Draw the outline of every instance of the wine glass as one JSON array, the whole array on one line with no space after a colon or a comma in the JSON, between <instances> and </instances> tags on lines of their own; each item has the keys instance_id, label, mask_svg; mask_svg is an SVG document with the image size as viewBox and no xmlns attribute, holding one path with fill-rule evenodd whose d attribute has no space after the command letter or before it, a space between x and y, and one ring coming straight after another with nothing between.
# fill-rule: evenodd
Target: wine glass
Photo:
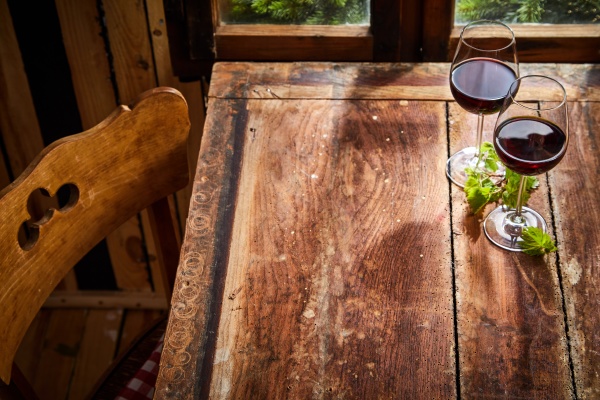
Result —
<instances>
[{"instance_id":1,"label":"wine glass","mask_svg":"<svg viewBox=\"0 0 600 400\"><path fill-rule=\"evenodd\" d=\"M478 116L476 147L463 148L448 159L446 167L446 173L450 180L462 188L467 180L466 168L483 170L491 176L502 180L504 176L504 167L498 163L496 171L491 171L486 168L479 150L482 144L484 116L498 112L505 98L511 84L519 75L515 36L511 28L502 22L490 20L480 20L469 23L463 28L450 71L450 87L452 95L459 105L467 111Z\"/></svg>"},{"instance_id":2,"label":"wine glass","mask_svg":"<svg viewBox=\"0 0 600 400\"><path fill-rule=\"evenodd\" d=\"M568 111L565 88L556 80L542 75L528 75L515 80L509 90L508 95L499 113L494 132L493 144L500 159L509 169L521 175L519 186L516 209L510 209L504 205L497 207L485 219L483 225L486 236L495 244L505 249L513 251L522 251L520 244L522 240L521 235L523 227L537 227L546 232L548 228L543 217L534 210L522 205L522 194L527 176L539 175L550 170L558 164L565 154L569 140Z\"/></svg>"}]
</instances>

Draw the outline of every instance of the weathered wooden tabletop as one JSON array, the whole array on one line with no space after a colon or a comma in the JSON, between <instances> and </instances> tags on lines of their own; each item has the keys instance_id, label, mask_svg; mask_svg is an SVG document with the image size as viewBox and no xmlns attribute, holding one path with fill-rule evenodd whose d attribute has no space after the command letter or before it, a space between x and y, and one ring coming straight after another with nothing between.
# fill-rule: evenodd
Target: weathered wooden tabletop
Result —
<instances>
[{"instance_id":1,"label":"weathered wooden tabletop","mask_svg":"<svg viewBox=\"0 0 600 400\"><path fill-rule=\"evenodd\" d=\"M481 231L481 217L470 215L463 191L445 178L445 163L450 154L475 142L476 117L463 111L451 98L446 64L217 63L212 74L207 118L155 398L272 399L449 399L457 398L582 399L600 398L600 199L598 172L600 168L600 65L521 65L521 75L540 72L557 78L566 85L570 102L571 142L563 162L540 179L541 185L528 202L546 218L560 250L546 257L536 257L504 251L492 245ZM495 116L486 117L484 139L490 141Z\"/></svg>"}]
</instances>

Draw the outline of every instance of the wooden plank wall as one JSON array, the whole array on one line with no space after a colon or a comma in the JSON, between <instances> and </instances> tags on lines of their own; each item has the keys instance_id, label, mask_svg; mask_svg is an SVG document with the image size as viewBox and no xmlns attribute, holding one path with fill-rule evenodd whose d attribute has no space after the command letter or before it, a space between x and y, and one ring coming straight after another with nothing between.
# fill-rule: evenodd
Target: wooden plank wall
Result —
<instances>
[{"instance_id":1,"label":"wooden plank wall","mask_svg":"<svg viewBox=\"0 0 600 400\"><path fill-rule=\"evenodd\" d=\"M169 296L154 290L152 286L160 288L160 276L152 260L154 245L148 238L150 233L146 215L142 214L121 228L105 241L118 291L93 298L83 306L104 304L93 309L77 308L82 298L71 294L78 294L78 281L74 273L61 284L62 291L54 303L67 308L42 310L34 322L17 357L17 362L36 390L49 398L82 398L122 348L126 347L141 329L168 307ZM102 121L118 104L128 104L140 93L156 86L171 86L181 91L189 103L191 121L190 148L191 174L194 170L204 122L203 86L200 81L181 83L171 69L167 31L162 0L57 0L44 3L57 13L43 18L57 18L72 85L64 90L74 96L79 116L68 118L80 118L82 131ZM17 176L49 140L40 125L40 111L35 104L36 93L30 88L28 70L23 59L26 43L20 42L14 14L20 0L0 0L0 176L0 187L4 187ZM183 229L187 215L191 186L174 195L172 205ZM51 101L62 102L64 93L54 93ZM35 19L26 29L35 29ZM64 333L64 326L69 326L69 334ZM126 309L127 304L140 310ZM143 245L149 255L146 261Z\"/></svg>"}]
</instances>

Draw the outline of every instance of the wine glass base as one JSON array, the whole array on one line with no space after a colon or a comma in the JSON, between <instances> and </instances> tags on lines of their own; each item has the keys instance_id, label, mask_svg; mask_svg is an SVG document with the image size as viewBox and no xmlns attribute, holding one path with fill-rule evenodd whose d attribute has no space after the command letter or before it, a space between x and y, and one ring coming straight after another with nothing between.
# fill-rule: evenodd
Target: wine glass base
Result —
<instances>
[{"instance_id":1,"label":"wine glass base","mask_svg":"<svg viewBox=\"0 0 600 400\"><path fill-rule=\"evenodd\" d=\"M497 184L504 179L505 171L505 167L501 163L497 163L498 170L494 171L490 171L485 168L485 163L481 160L478 165L478 152L476 147L467 147L452 155L448 160L446 164L446 174L453 183L464 188L467 179L466 168L474 169L478 167L486 172Z\"/></svg>"},{"instance_id":2,"label":"wine glass base","mask_svg":"<svg viewBox=\"0 0 600 400\"><path fill-rule=\"evenodd\" d=\"M496 245L506 250L518 252L522 251L521 244L522 241L521 234L523 227L536 227L541 229L547 233L547 225L543 217L533 209L526 207L522 207L522 212L521 214L524 219L523 223L519 224L513 224L509 219L510 215L514 214L516 210L500 206L490 212L483 223L484 232L490 241Z\"/></svg>"}]
</instances>

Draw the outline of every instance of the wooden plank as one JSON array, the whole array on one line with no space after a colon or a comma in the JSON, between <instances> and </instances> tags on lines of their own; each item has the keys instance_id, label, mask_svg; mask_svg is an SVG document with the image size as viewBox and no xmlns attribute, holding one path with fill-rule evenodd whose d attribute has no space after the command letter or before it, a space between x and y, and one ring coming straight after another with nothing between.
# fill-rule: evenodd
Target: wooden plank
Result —
<instances>
[{"instance_id":1,"label":"wooden plank","mask_svg":"<svg viewBox=\"0 0 600 400\"><path fill-rule=\"evenodd\" d=\"M110 249L109 253L118 288L125 290L132 290L151 291L151 287L148 278L147 261L141 231L140 219L136 218L132 218L125 223L117 230L111 233L106 239L107 244Z\"/></svg>"},{"instance_id":2,"label":"wooden plank","mask_svg":"<svg viewBox=\"0 0 600 400\"><path fill-rule=\"evenodd\" d=\"M248 102L248 119L227 274L211 387L213 395L224 398L271 397L308 398L316 392L364 399L373 392L384 398L451 398L455 396L452 285L449 237L440 226L449 226L447 215L448 187L443 176L445 139L437 133L445 128L444 103L354 102L290 101ZM436 247L424 248L420 236L435 237ZM297 109L309 118L293 118ZM406 274L406 266L423 265ZM417 182L438 182L442 184L421 185ZM419 217L408 218L418 210Z\"/></svg>"},{"instance_id":3,"label":"wooden plank","mask_svg":"<svg viewBox=\"0 0 600 400\"><path fill-rule=\"evenodd\" d=\"M168 299L164 296L153 292L127 291L101 291L88 290L84 291L54 291L44 304L44 308L116 308L161 310L169 308Z\"/></svg>"},{"instance_id":4,"label":"wooden plank","mask_svg":"<svg viewBox=\"0 0 600 400\"><path fill-rule=\"evenodd\" d=\"M126 104L133 100L142 92L156 86L155 73L155 68L152 55L152 49L150 40L144 2L124 2L116 0L109 0L104 2L107 33L110 44L116 82L119 90L120 102Z\"/></svg>"},{"instance_id":5,"label":"wooden plank","mask_svg":"<svg viewBox=\"0 0 600 400\"><path fill-rule=\"evenodd\" d=\"M56 8L58 13L63 39L71 73L74 88L83 128L88 130L100 122L113 111L117 103L111 79L110 67L103 38L97 2L92 0L55 0Z\"/></svg>"},{"instance_id":6,"label":"wooden plank","mask_svg":"<svg viewBox=\"0 0 600 400\"><path fill-rule=\"evenodd\" d=\"M2 361L2 378L8 380L7 371L22 337L34 316L53 289L54 285L97 242L126 218L130 218L132 210L146 207L167 195L185 186L188 182L187 141L189 126L185 101L175 89L159 88L145 93L132 112L124 107L112 114L108 121L95 130L77 138L65 138L47 151L31 173L16 182L0 193L3 206L1 215L7 225L19 226L26 212L21 199L43 183L50 194L64 183L59 179L47 179L54 176L48 169L58 170L64 162L70 167L69 183L81 189L61 211L53 214L51 222L49 217L39 227L40 239L33 235L29 248L20 249L15 237L7 229L2 234L3 263L0 271L3 299L17 299L23 297L23 301L4 301L2 314L10 324L0 325L2 335L1 348L7 355ZM73 229L73 221L83 218L93 221L93 229ZM69 163L73 154L81 157L76 164ZM138 196L130 196L121 189L135 192ZM125 164L115 168L115 161L121 161ZM56 245L56 243L68 243L70 247ZM110 174L110 179L106 180L106 171ZM38 280L26 279L35 276ZM21 268L10 268L16 264ZM147 133L153 133L150 139Z\"/></svg>"},{"instance_id":7,"label":"wooden plank","mask_svg":"<svg viewBox=\"0 0 600 400\"><path fill-rule=\"evenodd\" d=\"M193 188L193 177L196 169L200 147L203 135L205 120L206 116L204 98L205 92L203 89L201 82L182 82L177 86L187 100L190 112L191 129L188 144L188 158L190 165L190 183L186 188L176 194L176 199L178 207L179 218L182 229L182 237L186 225Z\"/></svg>"},{"instance_id":8,"label":"wooden plank","mask_svg":"<svg viewBox=\"0 0 600 400\"><path fill-rule=\"evenodd\" d=\"M42 351L38 355L36 372L34 378L31 382L36 393L41 393L48 398L67 398L70 383L77 353L83 334L86 317L84 310L54 310L51 316ZM65 326L70 328L65 330Z\"/></svg>"},{"instance_id":9,"label":"wooden plank","mask_svg":"<svg viewBox=\"0 0 600 400\"><path fill-rule=\"evenodd\" d=\"M109 61L102 33L101 19L98 13L97 2L92 0L81 1L73 0L56 0L56 6L68 60L83 128L90 129L111 113L117 105L117 101L112 82ZM108 236L106 240L110 257L118 287L122 289L149 289L145 262L143 255L141 235L137 221L133 219ZM69 290L77 289L69 286Z\"/></svg>"},{"instance_id":10,"label":"wooden plank","mask_svg":"<svg viewBox=\"0 0 600 400\"><path fill-rule=\"evenodd\" d=\"M113 310L90 310L87 315L83 336L77 353L76 364L74 369L72 382L69 388L68 399L75 400L85 398L94 387L96 383L111 364L116 351L119 335L119 331L123 316L123 311L118 309Z\"/></svg>"},{"instance_id":11,"label":"wooden plank","mask_svg":"<svg viewBox=\"0 0 600 400\"><path fill-rule=\"evenodd\" d=\"M23 339L15 356L15 362L19 367L29 382L33 382L38 363L38 357L43 347L44 340L50 319L51 311L47 310L40 310L40 311L32 322L26 334Z\"/></svg>"},{"instance_id":12,"label":"wooden plank","mask_svg":"<svg viewBox=\"0 0 600 400\"><path fill-rule=\"evenodd\" d=\"M186 275L202 270L208 277L193 282L209 282L213 262L210 249L205 248L215 214L210 212L209 198L222 198L220 182L228 182L230 173L236 176L235 167L220 176L222 147L216 144L233 129L244 141L242 168L237 191L235 215L231 232L218 232L232 240L217 247L220 252L230 249L232 253L213 256L228 263L216 350L208 349L203 365L181 364L181 352L201 352L206 333L196 332L187 315L197 315L218 298L175 298L169 329L178 343L167 343L161 362L163 379L175 378L180 398L195 398L194 387L182 387L197 380L204 391L210 383L213 395L224 398L271 397L307 398L316 393L363 398L370 392L393 398L455 398L453 320L449 237L439 225L449 225L447 214L448 187L444 173L445 137L437 133L445 128L444 103L357 102L287 101L226 103L214 99L205 134L198 171L197 192L207 203L193 206L186 242L195 247L184 249L178 284L183 286ZM420 235L435 235L438 246L423 249ZM409 370L407 363L420 365L407 379L387 380L383 376L400 376ZM402 274L403 265L423 264L422 273ZM419 223L405 225L407 214L419 209ZM416 183L438 179L442 185L420 185ZM418 193L406 190L408 181L418 188ZM350 253L343 249L359 246L362 250ZM296 120L300 108L308 118ZM410 251L399 258L399 246ZM357 258L345 259L341 254L357 254ZM203 329L214 330L209 320ZM426 361L435 358L441 362L433 364ZM213 367L211 381L205 379Z\"/></svg>"},{"instance_id":13,"label":"wooden plank","mask_svg":"<svg viewBox=\"0 0 600 400\"><path fill-rule=\"evenodd\" d=\"M572 398L573 391L569 366L562 304L555 255L540 258L515 253L509 258L503 257L507 252L495 246L486 238L481 228L481 218L495 207L490 204L481 216L471 215L462 189L452 185L452 209L456 286L457 319L461 396L465 398L481 397L536 398ZM450 153L475 144L477 118L461 109L456 103L449 103ZM547 187L544 176L540 176L541 186L533 193L529 203L550 222L552 217L547 199ZM491 141L496 115L484 119L484 140Z\"/></svg>"},{"instance_id":14,"label":"wooden plank","mask_svg":"<svg viewBox=\"0 0 600 400\"><path fill-rule=\"evenodd\" d=\"M403 63L389 64L351 63L341 65L333 63L273 63L266 74L261 64L224 62L215 65L209 96L223 98L251 98L274 99L280 98L331 99L397 99L430 100L453 100L448 83L450 63L432 63L410 64ZM600 65L582 64L520 64L520 75L539 73L555 77L562 81L570 99L586 99L592 101L600 101ZM310 80L304 78L310 70Z\"/></svg>"},{"instance_id":15,"label":"wooden plank","mask_svg":"<svg viewBox=\"0 0 600 400\"><path fill-rule=\"evenodd\" d=\"M170 86L179 89L180 81L173 73L170 56L169 39L166 24L166 19L162 0L146 0L146 4L148 16L148 23L151 34L151 41L158 81L158 84L162 86Z\"/></svg>"},{"instance_id":16,"label":"wooden plank","mask_svg":"<svg viewBox=\"0 0 600 400\"><path fill-rule=\"evenodd\" d=\"M14 177L18 176L41 150L44 146L27 78L12 21L8 7L7 0L0 0L0 79L2 83L0 87L0 131L9 159L4 161L9 162Z\"/></svg>"},{"instance_id":17,"label":"wooden plank","mask_svg":"<svg viewBox=\"0 0 600 400\"><path fill-rule=\"evenodd\" d=\"M551 194L556 225L561 227L558 242L560 254L560 267L565 298L569 338L571 346L577 395L582 399L591 399L600 397L600 338L598 334L600 301L600 229L598 225L600 218L600 202L596 185L600 161L597 149L598 143L596 127L600 124L600 104L589 102L569 103L571 124L569 148L564 158L558 166L548 173L553 189Z\"/></svg>"},{"instance_id":18,"label":"wooden plank","mask_svg":"<svg viewBox=\"0 0 600 400\"><path fill-rule=\"evenodd\" d=\"M169 42L163 5L163 2L159 0L146 0L146 6L148 17L148 24L150 28L152 48L158 81L158 85L178 88L177 84L178 80L173 74L171 66L169 50ZM159 269L158 263L152 263L151 273L155 291L164 294L170 302L172 289L167 281L164 280L164 275ZM175 206L172 199L170 203L173 219L174 223L179 224L178 228L186 224L181 225L177 218L175 210ZM149 213L144 213L142 216L145 226L150 226ZM182 230L176 230L180 234L177 238L179 246L181 244ZM151 246L157 247L154 243ZM172 197L177 197L177 194Z\"/></svg>"},{"instance_id":19,"label":"wooden plank","mask_svg":"<svg viewBox=\"0 0 600 400\"><path fill-rule=\"evenodd\" d=\"M190 182L187 187L175 195L176 206L182 235L187 217L193 182L191 175L195 171L205 119L204 95L200 81L190 82L181 82L173 73L170 54L168 33L165 25L166 19L162 0L147 0L148 19L151 32L152 45L159 86L170 86L180 90L188 102L191 125L188 147L188 157L190 164Z\"/></svg>"},{"instance_id":20,"label":"wooden plank","mask_svg":"<svg viewBox=\"0 0 600 400\"><path fill-rule=\"evenodd\" d=\"M297 25L259 25L221 25L216 28L215 37L215 46L216 58L220 60L247 60L251 61L268 60L282 60L291 61L300 59L308 61L368 61L373 59L373 38L369 31L369 26L357 26L347 25L331 26Z\"/></svg>"},{"instance_id":21,"label":"wooden plank","mask_svg":"<svg viewBox=\"0 0 600 400\"><path fill-rule=\"evenodd\" d=\"M106 29L110 46L116 83L120 97L119 102L126 104L133 100L140 93L156 86L154 67L151 45L148 35L148 28L144 6L144 2L123 2L111 0L104 2ZM141 228L146 236L151 234L149 227L137 219L132 219L119 232L107 238L107 243L123 250L120 254L111 253L111 261L114 267L119 288L150 290L146 260L143 257L143 244ZM156 269L155 261L149 260L150 270ZM155 254L155 248L147 247L148 254Z\"/></svg>"},{"instance_id":22,"label":"wooden plank","mask_svg":"<svg viewBox=\"0 0 600 400\"><path fill-rule=\"evenodd\" d=\"M433 100L452 99L448 84L449 64L385 64L351 63L338 64L332 63L272 63L268 69L263 68L265 64L222 62L215 64L210 88L209 97L231 98L245 98L284 99L288 98L325 99L367 98L372 99L429 99Z\"/></svg>"},{"instance_id":23,"label":"wooden plank","mask_svg":"<svg viewBox=\"0 0 600 400\"><path fill-rule=\"evenodd\" d=\"M9 159L4 160L5 165L10 167L13 178L19 176L27 166L44 147L44 143L41 132L27 77L6 0L1 0L0 8L0 78L4 83L0 88L0 133ZM50 199L39 195L32 207L42 212L48 208L56 206L55 199ZM60 287L75 288L76 284L74 274L70 273L61 283ZM6 186L2 182L9 177L6 172L0 174L0 186Z\"/></svg>"},{"instance_id":24,"label":"wooden plank","mask_svg":"<svg viewBox=\"0 0 600 400\"><path fill-rule=\"evenodd\" d=\"M197 398L195 380L203 376L200 371L205 357L210 366L212 358L210 348L208 358L206 344L209 339L214 339L214 334L209 335L206 329L210 325L214 331L217 321L219 296L222 292L222 281L225 270L224 264L217 268L217 256L215 249L224 245L215 236L216 231L229 224L230 212L218 214L221 199L228 204L227 195L232 188L228 185L224 186L219 183L229 180L233 160L231 151L225 152L219 150L225 148L233 149L236 137L231 134L238 118L233 112L233 108L227 101L214 101L213 112L221 117L207 119L196 172L194 196L190 204L190 211L174 291L167 333L172 338L165 342L162 354L159 373L155 398L171 398L173 393L179 398ZM194 246L184 245L190 241L194 241ZM234 105L241 102L233 101Z\"/></svg>"}]
</instances>

